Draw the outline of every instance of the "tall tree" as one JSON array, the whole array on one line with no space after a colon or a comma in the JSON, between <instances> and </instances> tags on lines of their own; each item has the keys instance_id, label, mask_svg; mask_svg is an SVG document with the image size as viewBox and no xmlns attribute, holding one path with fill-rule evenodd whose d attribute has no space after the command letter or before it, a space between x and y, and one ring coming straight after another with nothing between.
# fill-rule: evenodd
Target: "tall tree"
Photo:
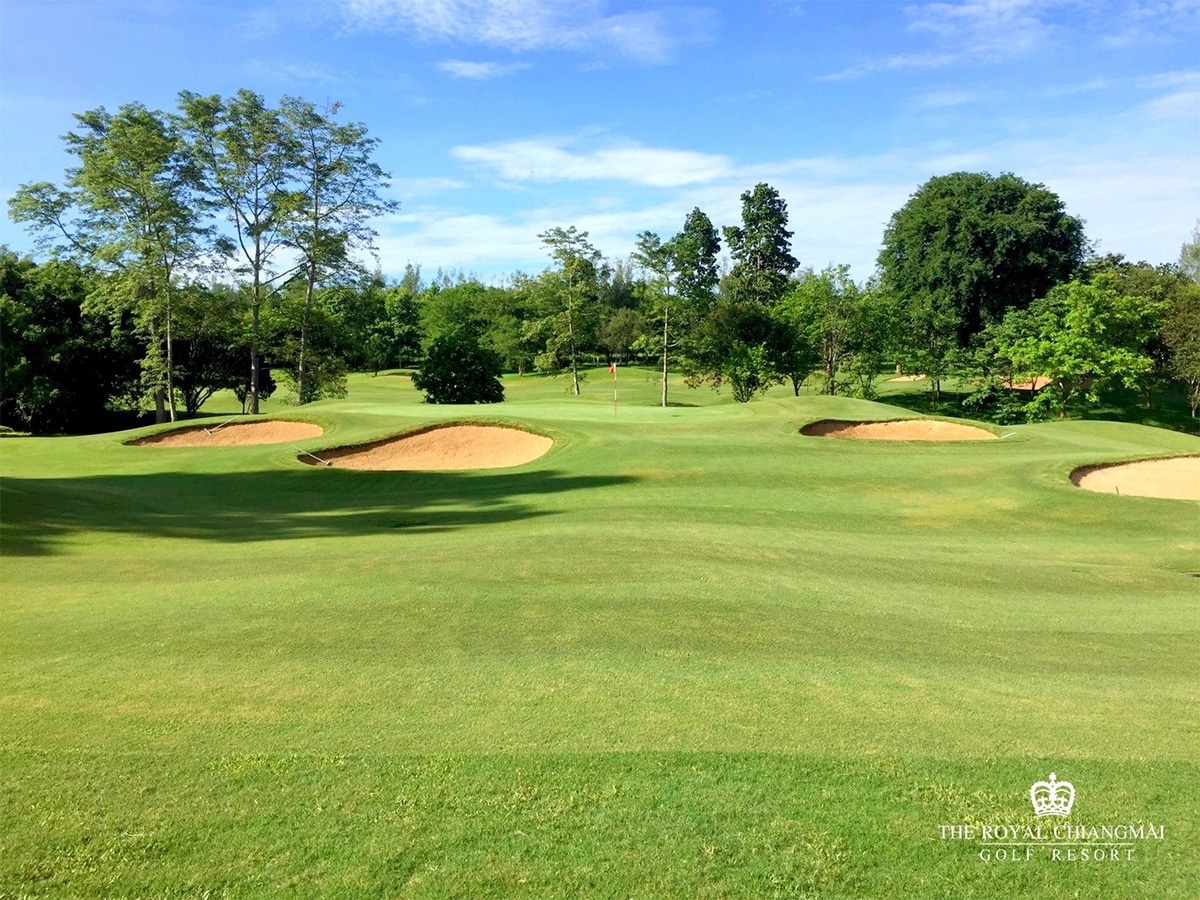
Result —
<instances>
[{"instance_id":1,"label":"tall tree","mask_svg":"<svg viewBox=\"0 0 1200 900\"><path fill-rule=\"evenodd\" d=\"M1070 279L1080 267L1086 247L1082 221L1067 214L1060 198L1040 184L1031 184L1009 173L998 176L960 172L930 179L890 218L878 260L882 288L909 308L909 367L929 376L936 392L956 350L965 349L986 325L1000 321L1009 309L1024 309L1056 285Z\"/></svg>"},{"instance_id":2,"label":"tall tree","mask_svg":"<svg viewBox=\"0 0 1200 900\"><path fill-rule=\"evenodd\" d=\"M668 404L669 354L671 346L671 307L678 265L677 247L673 241L663 243L657 234L646 230L638 236L633 258L650 277L649 285L656 299L656 312L661 311L661 405L665 408Z\"/></svg>"},{"instance_id":3,"label":"tall tree","mask_svg":"<svg viewBox=\"0 0 1200 900\"><path fill-rule=\"evenodd\" d=\"M340 103L332 103L319 110L310 102L299 98L284 98L283 113L294 140L296 185L290 196L290 210L282 231L285 241L299 254L305 285L304 305L301 317L296 374L297 399L302 404L311 398L306 386L308 330L316 286L326 277L353 269L352 252L357 249L373 249L376 233L369 223L373 217L398 208L398 204L379 195L388 185L386 172L371 158L378 143L361 123L337 123Z\"/></svg>"},{"instance_id":4,"label":"tall tree","mask_svg":"<svg viewBox=\"0 0 1200 900\"><path fill-rule=\"evenodd\" d=\"M730 293L739 300L757 303L768 307L772 306L782 297L790 277L799 265L790 250L791 231L787 230L788 216L786 203L776 189L765 183L759 183L753 189L742 194L742 227L728 226L722 231L734 264L728 278Z\"/></svg>"},{"instance_id":5,"label":"tall tree","mask_svg":"<svg viewBox=\"0 0 1200 900\"><path fill-rule=\"evenodd\" d=\"M804 277L795 282L781 304L791 326L812 349L813 354L824 370L824 391L831 395L838 393L838 372L848 360L856 342L861 316L861 301L859 288L850 277L848 265L830 266L818 273L808 270ZM799 385L794 383L797 395Z\"/></svg>"},{"instance_id":6,"label":"tall tree","mask_svg":"<svg viewBox=\"0 0 1200 900\"><path fill-rule=\"evenodd\" d=\"M162 113L131 102L112 115L102 107L75 116L79 129L64 136L67 151L79 162L67 171L65 190L46 183L21 186L9 203L11 217L51 240L58 250L72 253L117 276L103 282L104 290L92 299L119 317L125 309L133 309L149 338L145 367L147 380L156 399L157 418L162 421L164 397L169 405L171 421L177 419L173 374L173 303L181 271L200 256L204 233L193 191L198 175L174 122ZM66 244L51 237L57 232Z\"/></svg>"},{"instance_id":7,"label":"tall tree","mask_svg":"<svg viewBox=\"0 0 1200 900\"><path fill-rule=\"evenodd\" d=\"M676 261L676 291L679 301L680 312L686 317L685 327L690 327L709 312L714 302L719 280L718 255L720 251L720 238L709 217L697 207L687 216L682 230L670 241Z\"/></svg>"},{"instance_id":8,"label":"tall tree","mask_svg":"<svg viewBox=\"0 0 1200 900\"><path fill-rule=\"evenodd\" d=\"M550 278L549 307L540 324L548 332L547 351L553 355L565 355L572 378L572 393L578 396L580 392L578 362L585 326L594 318L602 255L588 240L588 232L570 228L554 227L538 235L560 268L547 273Z\"/></svg>"},{"instance_id":9,"label":"tall tree","mask_svg":"<svg viewBox=\"0 0 1200 900\"><path fill-rule=\"evenodd\" d=\"M288 211L288 182L293 172L294 146L289 127L278 110L269 108L260 95L244 88L225 100L218 95L203 96L185 91L179 95L180 120L189 149L198 164L201 190L209 206L223 214L230 231L217 247L222 256L237 259L237 274L248 276L250 286L249 413L259 413L260 322L263 303L276 284L294 271L294 262L280 258L286 241L283 228Z\"/></svg>"}]
</instances>

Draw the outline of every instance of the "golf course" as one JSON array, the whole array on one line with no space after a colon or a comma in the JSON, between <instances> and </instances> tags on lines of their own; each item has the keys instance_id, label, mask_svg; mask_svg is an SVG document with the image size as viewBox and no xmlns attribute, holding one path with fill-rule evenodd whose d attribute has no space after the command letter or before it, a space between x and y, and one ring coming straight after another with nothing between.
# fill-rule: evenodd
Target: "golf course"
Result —
<instances>
[{"instance_id":1,"label":"golf course","mask_svg":"<svg viewBox=\"0 0 1200 900\"><path fill-rule=\"evenodd\" d=\"M1200 503L1080 489L1071 478L1083 466L1200 454L1196 435L1120 422L1064 420L1012 427L975 423L985 439L857 439L816 423L921 419L903 407L776 387L749 403L672 383L672 405L662 409L654 370L620 370L616 405L608 369L591 369L577 398L564 378L505 376L505 403L486 406L426 405L404 372L351 375L347 398L294 406L266 400L261 417L243 417L231 392L218 393L200 412L210 437L252 420L305 423L273 443L140 441L181 425L75 437L5 437L0 448L0 897L462 897L1196 898L1200 882ZM398 435L439 436L439 425L498 427L511 444L496 468L416 466L389 449L390 469L343 465ZM1049 846L981 845L984 825L1049 830L1059 825L1134 829L1114 855L1052 856ZM1030 804L1030 786L1054 773L1075 789L1069 818L1039 819ZM459 429L465 454L488 437L481 429ZM921 392L921 384L886 383L882 392Z\"/></svg>"}]
</instances>

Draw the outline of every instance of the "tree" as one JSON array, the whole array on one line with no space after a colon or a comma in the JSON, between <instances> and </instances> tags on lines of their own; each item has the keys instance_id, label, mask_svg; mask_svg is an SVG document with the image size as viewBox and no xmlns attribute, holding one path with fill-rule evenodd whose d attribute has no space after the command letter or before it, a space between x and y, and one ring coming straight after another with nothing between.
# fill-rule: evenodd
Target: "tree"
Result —
<instances>
[{"instance_id":1,"label":"tree","mask_svg":"<svg viewBox=\"0 0 1200 900\"><path fill-rule=\"evenodd\" d=\"M210 208L221 210L232 233L217 244L220 255L238 260L237 272L250 276L249 412L259 413L260 320L262 305L278 282L292 273L294 263L278 261L286 242L283 229L289 210L288 182L292 174L294 147L288 127L279 111L269 108L261 96L244 88L228 100L217 95L203 96L185 91L180 93L181 126L190 151L198 166L200 188Z\"/></svg>"},{"instance_id":2,"label":"tree","mask_svg":"<svg viewBox=\"0 0 1200 900\"><path fill-rule=\"evenodd\" d=\"M1170 372L1185 385L1191 414L1194 419L1200 406L1200 282L1191 284L1171 297L1165 310L1162 336L1171 353Z\"/></svg>"},{"instance_id":3,"label":"tree","mask_svg":"<svg viewBox=\"0 0 1200 900\"><path fill-rule=\"evenodd\" d=\"M742 227L725 227L723 233L734 264L728 278L729 293L736 298L772 307L783 296L789 278L799 265L789 250L792 233L787 230L788 216L786 204L774 188L764 183L742 194Z\"/></svg>"},{"instance_id":4,"label":"tree","mask_svg":"<svg viewBox=\"0 0 1200 900\"><path fill-rule=\"evenodd\" d=\"M543 363L557 365L557 360L564 356L572 377L572 393L578 396L580 392L578 361L585 330L593 325L597 310L598 285L601 254L588 240L588 232L570 228L554 227L538 235L560 268L546 272L543 287L549 289L539 292L544 311L537 326L546 336L546 353L542 356Z\"/></svg>"},{"instance_id":5,"label":"tree","mask_svg":"<svg viewBox=\"0 0 1200 900\"><path fill-rule=\"evenodd\" d=\"M661 388L661 406L666 407L668 403L669 354L671 347L671 314L672 293L678 265L677 248L674 242L663 243L657 234L646 230L638 236L633 258L651 277L649 285L656 299L655 312L661 311L661 355L662 365Z\"/></svg>"},{"instance_id":6,"label":"tree","mask_svg":"<svg viewBox=\"0 0 1200 900\"><path fill-rule=\"evenodd\" d=\"M854 381L854 394L865 399L872 399L876 396L875 379L894 352L898 342L901 319L899 311L888 295L878 289L876 284L869 282L859 292L856 326L846 365L847 372Z\"/></svg>"},{"instance_id":7,"label":"tree","mask_svg":"<svg viewBox=\"0 0 1200 900\"><path fill-rule=\"evenodd\" d=\"M77 433L109 428L111 410L137 401L144 345L138 340L130 312L115 322L106 315L87 311L87 301L99 276L68 260L55 260L39 265L0 247L0 422L38 433L68 432Z\"/></svg>"},{"instance_id":8,"label":"tree","mask_svg":"<svg viewBox=\"0 0 1200 900\"><path fill-rule=\"evenodd\" d=\"M225 389L236 391L249 383L245 363L248 347L248 337L245 320L246 306L245 297L236 289L220 285L210 288L193 285L181 293L177 316L176 363L176 384L189 417L195 416L202 405L218 391Z\"/></svg>"},{"instance_id":9,"label":"tree","mask_svg":"<svg viewBox=\"0 0 1200 900\"><path fill-rule=\"evenodd\" d=\"M812 357L823 366L826 393L832 395L838 393L838 371L848 360L857 340L861 317L859 288L849 276L849 266L829 266L817 275L808 270L806 275L792 285L781 304L781 311L801 342L812 348ZM799 386L794 380L797 396Z\"/></svg>"},{"instance_id":10,"label":"tree","mask_svg":"<svg viewBox=\"0 0 1200 900\"><path fill-rule=\"evenodd\" d=\"M499 358L492 350L482 347L470 328L463 328L457 331L440 336L433 341L419 370L412 377L413 386L425 393L425 402L439 404L502 403L504 396Z\"/></svg>"},{"instance_id":11,"label":"tree","mask_svg":"<svg viewBox=\"0 0 1200 900\"><path fill-rule=\"evenodd\" d=\"M720 240L716 229L707 215L697 207L686 217L683 228L670 242L675 257L677 306L676 321L682 321L681 335L708 314L712 307L719 281L718 255L720 251Z\"/></svg>"},{"instance_id":12,"label":"tree","mask_svg":"<svg viewBox=\"0 0 1200 900\"><path fill-rule=\"evenodd\" d=\"M284 98L282 112L292 135L297 186L290 194L288 215L282 229L284 241L300 255L305 287L304 304L300 319L295 384L301 404L310 393L305 386L308 364L308 335L316 285L331 274L343 273L352 268L351 252L360 248L372 249L375 232L368 222L374 216L396 209L398 203L381 198L380 191L386 189L388 175L371 158L378 143L361 123L338 124L335 120L341 104L333 102L321 110L301 98Z\"/></svg>"},{"instance_id":13,"label":"tree","mask_svg":"<svg viewBox=\"0 0 1200 900\"><path fill-rule=\"evenodd\" d=\"M785 376L782 370L783 358L790 344L790 334L768 309L757 303L727 299L720 301L698 327L692 341L687 382L691 388L707 383L715 389L728 382L736 402L748 402L755 394L764 393L773 385L781 382Z\"/></svg>"},{"instance_id":14,"label":"tree","mask_svg":"<svg viewBox=\"0 0 1200 900\"><path fill-rule=\"evenodd\" d=\"M1179 267L1184 276L1194 283L1200 284L1200 221L1198 221L1192 233L1192 239L1182 245L1179 263Z\"/></svg>"},{"instance_id":15,"label":"tree","mask_svg":"<svg viewBox=\"0 0 1200 900\"><path fill-rule=\"evenodd\" d=\"M42 240L115 276L101 282L102 289L90 299L117 320L130 309L148 337L144 366L146 379L156 398L157 419L162 421L164 397L169 406L172 422L176 417L174 382L173 303L181 271L199 257L205 236L192 190L198 179L195 166L174 123L160 112L147 110L141 103L129 103L112 115L102 107L75 116L80 129L63 136L67 151L78 159L78 165L67 170L65 191L47 183L22 185L8 203L13 220L28 224Z\"/></svg>"},{"instance_id":16,"label":"tree","mask_svg":"<svg viewBox=\"0 0 1200 900\"><path fill-rule=\"evenodd\" d=\"M1143 351L1147 335L1154 329L1163 304L1143 297L1121 295L1111 278L1098 278L1089 283L1076 280L1052 289L1046 297L1036 301L1026 310L1011 310L995 334L997 356L1011 361L1012 377L1026 382L1043 375L1051 380L1026 407L1031 414L1047 408L1064 417L1071 402L1098 403L1100 389L1119 382L1131 388L1138 377L1151 369L1153 362Z\"/></svg>"},{"instance_id":17,"label":"tree","mask_svg":"<svg viewBox=\"0 0 1200 900\"><path fill-rule=\"evenodd\" d=\"M930 378L936 400L942 377L951 369L956 351L966 349L987 324L999 322L1010 309L1024 309L1054 286L1071 278L1079 268L1086 248L1082 221L1067 214L1060 198L1040 184L1031 184L1011 174L991 175L960 172L929 179L889 220L878 262L882 288L907 309L905 367Z\"/></svg>"}]
</instances>

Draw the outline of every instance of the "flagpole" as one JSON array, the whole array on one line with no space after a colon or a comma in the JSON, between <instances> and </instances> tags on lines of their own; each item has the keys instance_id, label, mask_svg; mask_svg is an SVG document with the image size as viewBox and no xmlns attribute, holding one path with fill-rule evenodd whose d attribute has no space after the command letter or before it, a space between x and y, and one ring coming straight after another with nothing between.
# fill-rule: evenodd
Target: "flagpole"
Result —
<instances>
[{"instance_id":1,"label":"flagpole","mask_svg":"<svg viewBox=\"0 0 1200 900\"><path fill-rule=\"evenodd\" d=\"M615 362L610 363L610 370L613 375L613 405L614 415L617 415L617 366Z\"/></svg>"}]
</instances>

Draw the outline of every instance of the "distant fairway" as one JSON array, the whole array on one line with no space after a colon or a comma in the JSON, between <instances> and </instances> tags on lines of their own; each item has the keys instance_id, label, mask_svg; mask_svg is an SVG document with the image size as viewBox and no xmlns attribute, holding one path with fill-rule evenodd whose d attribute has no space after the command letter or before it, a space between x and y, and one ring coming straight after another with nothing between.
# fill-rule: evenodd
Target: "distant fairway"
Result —
<instances>
[{"instance_id":1,"label":"distant fairway","mask_svg":"<svg viewBox=\"0 0 1200 900\"><path fill-rule=\"evenodd\" d=\"M0 896L613 897L1197 897L1200 878L1200 577L1200 503L1088 493L1071 485L1069 474L1083 464L1200 451L1197 437L1122 423L1066 422L1002 429L1003 440L945 443L832 440L798 434L812 420L913 418L899 407L778 390L749 404L675 386L675 408L657 408L654 373L623 370L615 414L609 377L596 371L575 399L562 379L508 377L504 405L460 408L424 406L404 375L354 376L349 399L268 411L322 425L325 434L291 444L182 448L125 446L137 433L0 442ZM1166 834L1123 862L983 862L977 843L942 841L939 824L1034 823L1028 787L1053 771L1079 792L1070 823L1164 824ZM377 472L302 465L296 452L371 442L426 423L467 419L523 426L555 440L548 454L517 468L459 472ZM236 411L230 398L209 405L214 424Z\"/></svg>"}]
</instances>

